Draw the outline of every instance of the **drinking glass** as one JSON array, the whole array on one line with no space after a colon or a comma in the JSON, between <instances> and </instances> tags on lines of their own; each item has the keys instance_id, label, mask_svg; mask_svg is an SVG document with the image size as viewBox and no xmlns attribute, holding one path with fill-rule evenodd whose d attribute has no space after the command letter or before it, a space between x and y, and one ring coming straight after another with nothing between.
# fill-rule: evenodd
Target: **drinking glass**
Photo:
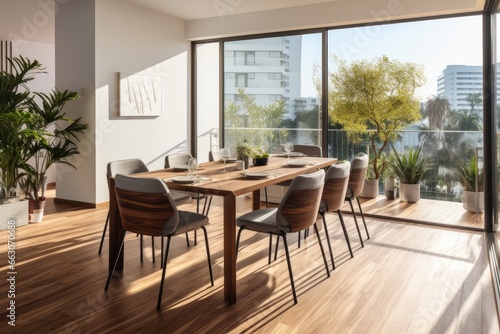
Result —
<instances>
[{"instance_id":1,"label":"drinking glass","mask_svg":"<svg viewBox=\"0 0 500 334\"><path fill-rule=\"evenodd\" d=\"M194 158L190 158L188 161L188 177L196 179L196 175L198 167L198 164L196 159Z\"/></svg>"},{"instance_id":2,"label":"drinking glass","mask_svg":"<svg viewBox=\"0 0 500 334\"><path fill-rule=\"evenodd\" d=\"M287 153L288 159L290 159L290 155L293 150L293 143L291 142L286 142L284 146L286 153Z\"/></svg>"},{"instance_id":3,"label":"drinking glass","mask_svg":"<svg viewBox=\"0 0 500 334\"><path fill-rule=\"evenodd\" d=\"M230 153L229 149L225 148L224 147L221 151L221 156L224 162L224 169L222 173L226 173L227 172L226 167L226 163L229 158L230 154Z\"/></svg>"}]
</instances>

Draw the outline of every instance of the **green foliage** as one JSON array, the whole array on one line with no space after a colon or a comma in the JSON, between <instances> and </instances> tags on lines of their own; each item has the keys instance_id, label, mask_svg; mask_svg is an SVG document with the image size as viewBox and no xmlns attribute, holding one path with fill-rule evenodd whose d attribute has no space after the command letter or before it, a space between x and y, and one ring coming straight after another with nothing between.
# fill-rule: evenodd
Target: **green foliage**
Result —
<instances>
[{"instance_id":1,"label":"green foliage","mask_svg":"<svg viewBox=\"0 0 500 334\"><path fill-rule=\"evenodd\" d=\"M74 119L68 118L62 110L66 103L79 97L76 92L54 90L49 94L29 91L27 84L38 74L45 73L40 63L21 56L10 60L13 69L12 74L0 71L0 157L1 189L0 198L14 195L12 191L19 183L29 198L40 199L39 191L48 168L56 163L62 163L74 167L67 159L79 153L77 146L77 134L83 133L88 126L82 123L81 118Z\"/></svg>"},{"instance_id":2,"label":"green foliage","mask_svg":"<svg viewBox=\"0 0 500 334\"><path fill-rule=\"evenodd\" d=\"M421 119L419 100L414 95L417 88L422 86L425 82L424 72L420 65L412 63L402 63L396 60L390 60L386 55L369 61L362 60L349 63L334 56L338 71L330 74L329 112L332 122L340 124L348 131L351 140L361 140L367 136L371 147L373 171L375 178L379 178L383 173L386 163L383 157L383 152L387 145L397 140L397 132Z\"/></svg>"},{"instance_id":3,"label":"green foliage","mask_svg":"<svg viewBox=\"0 0 500 334\"><path fill-rule=\"evenodd\" d=\"M243 143L238 143L236 146L236 151L238 159L242 159L244 157L248 156L248 157L252 156L252 146L249 144L245 142L241 142Z\"/></svg>"},{"instance_id":4,"label":"green foliage","mask_svg":"<svg viewBox=\"0 0 500 334\"><path fill-rule=\"evenodd\" d=\"M239 104L232 102L227 103L224 114L225 124L225 147L236 147L239 143L246 142L263 147L273 146L279 144L279 138L288 136L288 130L276 131L274 128L278 127L281 123L286 110L286 106L283 100L275 102L265 106L260 106L255 103L255 99L246 94L244 90L240 88L238 97L243 102Z\"/></svg>"},{"instance_id":5,"label":"green foliage","mask_svg":"<svg viewBox=\"0 0 500 334\"><path fill-rule=\"evenodd\" d=\"M471 159L471 160L464 162L455 156L455 163L452 170L453 170L454 175L461 184L466 191L484 191L484 180L483 169L479 169L478 166L477 156L478 155L474 154Z\"/></svg>"},{"instance_id":6,"label":"green foliage","mask_svg":"<svg viewBox=\"0 0 500 334\"><path fill-rule=\"evenodd\" d=\"M422 146L419 146L416 150L410 149L401 155L398 154L393 146L393 153L392 157L388 161L394 173L399 179L401 183L411 184L415 184L419 182L426 171L431 168L431 164L429 156L420 156Z\"/></svg>"}]
</instances>

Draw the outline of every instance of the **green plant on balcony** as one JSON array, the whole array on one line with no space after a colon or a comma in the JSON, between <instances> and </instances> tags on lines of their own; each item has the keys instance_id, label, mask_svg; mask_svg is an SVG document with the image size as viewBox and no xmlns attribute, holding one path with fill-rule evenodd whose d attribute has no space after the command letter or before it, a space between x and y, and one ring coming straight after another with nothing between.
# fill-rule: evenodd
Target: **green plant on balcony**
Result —
<instances>
[{"instance_id":1,"label":"green plant on balcony","mask_svg":"<svg viewBox=\"0 0 500 334\"><path fill-rule=\"evenodd\" d=\"M350 63L335 56L334 59L336 71L329 75L330 84L329 99L329 114L333 123L339 124L346 130L351 141L361 142L368 139L370 161L375 179L380 178L386 167L384 152L393 141L397 140L398 132L408 126L413 124L421 118L419 100L415 95L415 90L426 82L422 66L414 63L403 63L396 60L391 60L386 56L379 57L370 61L366 60L354 61ZM315 80L318 88L319 81Z\"/></svg>"},{"instance_id":2,"label":"green plant on balcony","mask_svg":"<svg viewBox=\"0 0 500 334\"><path fill-rule=\"evenodd\" d=\"M455 162L452 168L453 175L457 179L464 189L462 201L464 209L471 212L482 212L484 209L484 199L483 195L484 189L484 174L483 169L479 167L477 155L473 154L469 161L460 160L455 154Z\"/></svg>"}]
</instances>

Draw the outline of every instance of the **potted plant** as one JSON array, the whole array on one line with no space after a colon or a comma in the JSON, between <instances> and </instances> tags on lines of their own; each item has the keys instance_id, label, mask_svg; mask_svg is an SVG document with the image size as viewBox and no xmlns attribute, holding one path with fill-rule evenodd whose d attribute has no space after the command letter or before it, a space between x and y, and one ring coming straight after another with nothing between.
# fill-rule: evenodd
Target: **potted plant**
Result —
<instances>
[{"instance_id":1,"label":"potted plant","mask_svg":"<svg viewBox=\"0 0 500 334\"><path fill-rule=\"evenodd\" d=\"M267 165L269 156L270 155L261 148L262 147L256 146L252 148L252 153L251 153L253 160L253 164L257 166L260 166Z\"/></svg>"},{"instance_id":2,"label":"potted plant","mask_svg":"<svg viewBox=\"0 0 500 334\"><path fill-rule=\"evenodd\" d=\"M243 160L245 163L245 167L249 168L249 157L251 157L253 152L252 146L248 143L245 142L237 144L236 149L237 160Z\"/></svg>"},{"instance_id":3,"label":"potted plant","mask_svg":"<svg viewBox=\"0 0 500 334\"><path fill-rule=\"evenodd\" d=\"M427 156L421 156L421 145L416 149L410 148L400 156L393 146L393 156L388 161L395 175L399 178L400 184L400 197L401 201L412 203L418 202L420 198L420 181L425 172L431 167L431 159Z\"/></svg>"},{"instance_id":4,"label":"potted plant","mask_svg":"<svg viewBox=\"0 0 500 334\"><path fill-rule=\"evenodd\" d=\"M464 162L455 155L455 163L453 167L453 171L454 175L463 187L463 206L466 211L473 212L484 212L484 184L483 169L478 167L478 161L477 156L475 153L468 162Z\"/></svg>"},{"instance_id":5,"label":"potted plant","mask_svg":"<svg viewBox=\"0 0 500 334\"><path fill-rule=\"evenodd\" d=\"M31 157L30 153L27 149L27 144L40 137L39 133L31 128L30 124L35 120L36 116L25 110L31 94L27 85L39 73L43 72L40 63L23 57L8 59L11 71L0 71L0 198L1 210L8 219L14 220L17 226L28 224L28 202L22 199L18 190L19 181L25 174L21 169L22 165ZM5 229L6 225L0 222L0 229Z\"/></svg>"},{"instance_id":6,"label":"potted plant","mask_svg":"<svg viewBox=\"0 0 500 334\"><path fill-rule=\"evenodd\" d=\"M73 119L68 118L62 110L65 104L69 101L78 98L78 93L54 90L48 94L30 91L26 84L39 73L45 73L41 64L37 60L32 61L27 58L21 56L8 60L12 66L12 73L0 72L0 154L1 192L2 197L8 197L14 195L14 189L19 185L30 202L30 209L36 203L46 203L42 187L48 168L55 163L64 163L74 167L66 159L79 153L76 144L78 140L76 135L83 132L88 126L81 122L81 118Z\"/></svg>"}]
</instances>

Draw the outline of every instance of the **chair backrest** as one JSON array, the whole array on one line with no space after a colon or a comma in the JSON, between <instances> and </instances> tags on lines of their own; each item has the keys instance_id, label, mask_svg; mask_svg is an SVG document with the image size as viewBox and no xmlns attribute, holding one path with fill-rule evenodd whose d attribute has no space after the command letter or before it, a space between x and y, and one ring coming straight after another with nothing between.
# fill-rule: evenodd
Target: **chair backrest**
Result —
<instances>
[{"instance_id":1,"label":"chair backrest","mask_svg":"<svg viewBox=\"0 0 500 334\"><path fill-rule=\"evenodd\" d=\"M302 175L295 177L281 201L277 211L277 223L285 232L293 232L300 231L314 224L317 219L320 201L324 185L325 174L324 170L320 170L310 174Z\"/></svg>"},{"instance_id":2,"label":"chair backrest","mask_svg":"<svg viewBox=\"0 0 500 334\"><path fill-rule=\"evenodd\" d=\"M125 230L144 235L159 236L165 236L174 233L179 221L179 214L176 206L165 183L160 178L141 178L118 174L115 177L115 186L116 196L123 227Z\"/></svg>"},{"instance_id":3,"label":"chair backrest","mask_svg":"<svg viewBox=\"0 0 500 334\"><path fill-rule=\"evenodd\" d=\"M182 165L187 165L190 158L192 158L191 154L186 152L183 152L179 153L172 154L165 156L165 161L164 166L165 168L169 168Z\"/></svg>"},{"instance_id":4,"label":"chair backrest","mask_svg":"<svg viewBox=\"0 0 500 334\"><path fill-rule=\"evenodd\" d=\"M212 150L210 151L209 152L209 161L218 161L222 159L221 155L220 150Z\"/></svg>"},{"instance_id":5,"label":"chair backrest","mask_svg":"<svg viewBox=\"0 0 500 334\"><path fill-rule=\"evenodd\" d=\"M347 162L342 162L344 163L335 164L329 167L325 176L325 185L323 191L322 198L320 206L320 210L325 211L335 211L340 210L345 200L349 179L351 163Z\"/></svg>"},{"instance_id":6,"label":"chair backrest","mask_svg":"<svg viewBox=\"0 0 500 334\"><path fill-rule=\"evenodd\" d=\"M137 158L129 159L115 161L107 163L107 177L110 178L115 176L118 174L130 174L143 172L147 172L149 171L147 167L143 162L143 161Z\"/></svg>"},{"instance_id":7,"label":"chair backrest","mask_svg":"<svg viewBox=\"0 0 500 334\"><path fill-rule=\"evenodd\" d=\"M348 189L346 196L352 198L358 197L361 193L363 188L365 178L368 166L368 157L365 153L361 153L351 161L350 176L349 178Z\"/></svg>"},{"instance_id":8,"label":"chair backrest","mask_svg":"<svg viewBox=\"0 0 500 334\"><path fill-rule=\"evenodd\" d=\"M320 146L314 145L313 145L294 144L294 148L293 151L296 152L300 152L308 156L313 157L322 157L322 150Z\"/></svg>"}]
</instances>

